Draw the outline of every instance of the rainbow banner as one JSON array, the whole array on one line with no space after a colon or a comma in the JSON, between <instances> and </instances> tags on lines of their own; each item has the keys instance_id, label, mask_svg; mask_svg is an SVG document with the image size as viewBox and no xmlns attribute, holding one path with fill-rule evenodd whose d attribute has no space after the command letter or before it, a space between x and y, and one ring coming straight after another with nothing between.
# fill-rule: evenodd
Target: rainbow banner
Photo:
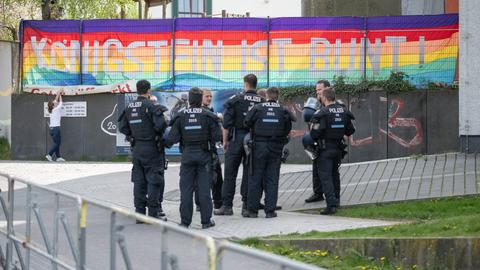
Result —
<instances>
[{"instance_id":1,"label":"rainbow banner","mask_svg":"<svg viewBox=\"0 0 480 270\"><path fill-rule=\"evenodd\" d=\"M349 81L354 82L363 79L384 79L393 71L401 71L407 74L414 84L419 85L431 82L451 84L455 79L458 50L458 14L445 15L382 17L363 18L359 17L284 18L267 19L251 18L202 18L151 20L27 21L22 21L22 84L26 92L44 93L43 88L52 90L52 86L59 87L85 85L93 86L122 84L131 80L148 79L155 90L183 92L194 86L211 89L215 91L224 90L236 91L243 88L243 75L253 73L259 77L259 87L275 86L313 85L319 79L331 80L336 76L344 76ZM82 94L89 93L84 91L70 94Z\"/></svg>"}]
</instances>

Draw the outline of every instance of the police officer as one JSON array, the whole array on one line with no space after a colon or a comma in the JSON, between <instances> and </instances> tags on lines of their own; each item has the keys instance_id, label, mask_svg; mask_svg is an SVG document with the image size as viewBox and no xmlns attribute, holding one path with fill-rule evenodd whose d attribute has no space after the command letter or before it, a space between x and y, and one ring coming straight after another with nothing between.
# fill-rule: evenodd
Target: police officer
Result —
<instances>
[{"instance_id":1,"label":"police officer","mask_svg":"<svg viewBox=\"0 0 480 270\"><path fill-rule=\"evenodd\" d=\"M266 218L273 218L277 216L275 210L278 197L278 186L282 153L284 146L288 141L287 137L292 128L292 121L296 121L295 116L288 110L278 103L279 89L275 87L271 87L266 92L267 102L255 105L247 114L245 120L245 124L250 130L252 147L249 154L251 162L249 168L250 177L248 179L247 213L242 213L243 217L257 218L260 207L260 201L262 194L262 187L265 192L265 208Z\"/></svg>"},{"instance_id":2,"label":"police officer","mask_svg":"<svg viewBox=\"0 0 480 270\"><path fill-rule=\"evenodd\" d=\"M248 111L256 105L265 101L263 98L256 93L257 77L253 74L249 74L244 77L244 92L229 99L224 105L224 117L223 122L224 132L223 143L225 151L225 162L224 181L222 189L222 193L223 203L222 207L214 212L217 215L233 215L232 209L235 192L237 172L241 162L243 165L243 173L241 187L241 192L243 204L242 207L242 212L247 212L246 205L248 186L247 178L248 176L245 152L243 148L243 139L248 132L248 128L244 124L245 117Z\"/></svg>"},{"instance_id":3,"label":"police officer","mask_svg":"<svg viewBox=\"0 0 480 270\"><path fill-rule=\"evenodd\" d=\"M177 115L174 120L166 144L168 148L177 142L181 142L181 152L182 150L180 173L180 184L181 202L180 204L181 226L187 227L191 224L193 211L193 192L197 190L199 198L202 228L204 229L212 227L216 224L211 220L212 210L212 201L210 193L213 169L212 165L215 143L222 141L222 132L218 123L218 119L216 115L210 111L202 108L202 90L195 87L189 91L188 99L190 107Z\"/></svg>"},{"instance_id":4,"label":"police officer","mask_svg":"<svg viewBox=\"0 0 480 270\"><path fill-rule=\"evenodd\" d=\"M313 189L313 193L309 198L305 199L305 203L310 203L324 200L323 191L320 178L318 174L318 165L316 161L317 160L313 160L312 165L312 177ZM330 82L327 80L319 80L316 84L316 90L317 96L321 94L323 90L329 87L330 87ZM308 121L309 123L310 119L304 119Z\"/></svg>"},{"instance_id":5,"label":"police officer","mask_svg":"<svg viewBox=\"0 0 480 270\"><path fill-rule=\"evenodd\" d=\"M213 164L215 170L213 171L212 194L214 206L214 209L219 209L222 205L222 197L221 193L222 189L223 181L221 165L216 148L215 149ZM212 92L207 89L202 89L203 93L202 107L209 111L213 112L213 108L211 107L212 97ZM200 211L198 193L195 193L195 202L197 211ZM221 121L219 117L219 123L221 126Z\"/></svg>"},{"instance_id":6,"label":"police officer","mask_svg":"<svg viewBox=\"0 0 480 270\"><path fill-rule=\"evenodd\" d=\"M327 204L327 208L320 213L326 215L330 215L335 214L339 203L339 198L336 197L335 191L334 174L338 174L339 165L342 157L343 145L342 141L344 136L349 136L356 132L352 122L354 115L343 106L335 103L335 91L329 87L321 92L319 96L320 101L324 104L324 107L316 112L312 117L310 135L316 142L319 147L319 152L316 161L318 165L318 172L326 199Z\"/></svg>"},{"instance_id":7,"label":"police officer","mask_svg":"<svg viewBox=\"0 0 480 270\"><path fill-rule=\"evenodd\" d=\"M119 124L120 132L126 135L132 146L132 161L133 165L131 179L134 184L134 205L137 213L146 214L146 207L148 207L148 215L157 218L164 216L160 202L165 184L164 179L164 167L165 159L162 142L160 140L167 126L164 114L167 109L166 107L153 103L149 98L150 83L146 80L141 80L137 82L137 88L138 98L127 105L126 108L119 117Z\"/></svg>"}]
</instances>

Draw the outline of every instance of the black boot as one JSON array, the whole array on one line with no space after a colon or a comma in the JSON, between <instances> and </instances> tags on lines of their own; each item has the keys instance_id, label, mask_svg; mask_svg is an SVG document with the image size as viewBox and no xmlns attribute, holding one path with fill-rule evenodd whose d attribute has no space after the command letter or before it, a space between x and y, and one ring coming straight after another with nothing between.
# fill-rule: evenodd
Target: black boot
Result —
<instances>
[{"instance_id":1,"label":"black boot","mask_svg":"<svg viewBox=\"0 0 480 270\"><path fill-rule=\"evenodd\" d=\"M146 208L136 208L135 211L136 213L144 215L146 214ZM144 224L144 222L139 220L136 220L136 224Z\"/></svg>"},{"instance_id":2,"label":"black boot","mask_svg":"<svg viewBox=\"0 0 480 270\"><path fill-rule=\"evenodd\" d=\"M277 217L277 213L274 211L270 212L267 212L266 214L266 218L273 218Z\"/></svg>"},{"instance_id":3,"label":"black boot","mask_svg":"<svg viewBox=\"0 0 480 270\"><path fill-rule=\"evenodd\" d=\"M319 213L322 215L333 215L337 212L337 208L334 206L327 206L327 208L326 208Z\"/></svg>"},{"instance_id":4,"label":"black boot","mask_svg":"<svg viewBox=\"0 0 480 270\"><path fill-rule=\"evenodd\" d=\"M242 216L245 218L257 218L258 216L258 212L247 210L243 211L242 212Z\"/></svg>"},{"instance_id":5,"label":"black boot","mask_svg":"<svg viewBox=\"0 0 480 270\"><path fill-rule=\"evenodd\" d=\"M159 208L158 212L160 217L165 217L166 215L164 211L163 210L162 206L160 205L159 204Z\"/></svg>"},{"instance_id":6,"label":"black boot","mask_svg":"<svg viewBox=\"0 0 480 270\"><path fill-rule=\"evenodd\" d=\"M215 215L224 215L229 216L233 215L233 211L232 206L226 206L224 205L219 208L220 209L215 209L214 212Z\"/></svg>"},{"instance_id":7,"label":"black boot","mask_svg":"<svg viewBox=\"0 0 480 270\"><path fill-rule=\"evenodd\" d=\"M244 202L242 204L242 209L241 213L243 217L248 216L249 214L249 210L247 208L247 204L248 203Z\"/></svg>"},{"instance_id":8,"label":"black boot","mask_svg":"<svg viewBox=\"0 0 480 270\"><path fill-rule=\"evenodd\" d=\"M215 226L215 222L212 220L208 221L210 222L203 224L202 222L202 229L207 229Z\"/></svg>"},{"instance_id":9,"label":"black boot","mask_svg":"<svg viewBox=\"0 0 480 270\"><path fill-rule=\"evenodd\" d=\"M314 193L314 194L309 197L310 198L305 199L306 204L307 203L311 203L314 202L323 201L324 199L323 195L321 195Z\"/></svg>"},{"instance_id":10,"label":"black boot","mask_svg":"<svg viewBox=\"0 0 480 270\"><path fill-rule=\"evenodd\" d=\"M158 208L149 208L148 213L149 217L150 217L162 220L163 221L167 221L167 217L166 219L165 215L163 216L160 215L160 212Z\"/></svg>"}]
</instances>

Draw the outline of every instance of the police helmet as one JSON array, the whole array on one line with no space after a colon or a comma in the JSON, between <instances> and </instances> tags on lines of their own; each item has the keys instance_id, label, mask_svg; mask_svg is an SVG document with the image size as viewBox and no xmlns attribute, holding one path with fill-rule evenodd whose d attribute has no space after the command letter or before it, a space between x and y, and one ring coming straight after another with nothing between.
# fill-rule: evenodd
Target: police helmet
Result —
<instances>
[{"instance_id":1,"label":"police helmet","mask_svg":"<svg viewBox=\"0 0 480 270\"><path fill-rule=\"evenodd\" d=\"M302 115L305 122L310 122L311 118L315 112L319 109L320 109L321 104L320 103L316 98L311 97L307 99L307 100L304 104Z\"/></svg>"},{"instance_id":2,"label":"police helmet","mask_svg":"<svg viewBox=\"0 0 480 270\"><path fill-rule=\"evenodd\" d=\"M316 148L317 143L315 141L311 136L309 132L307 132L303 135L302 139L302 143L304 147L304 149L307 155L308 155L310 159L315 160L318 156L318 152Z\"/></svg>"}]
</instances>

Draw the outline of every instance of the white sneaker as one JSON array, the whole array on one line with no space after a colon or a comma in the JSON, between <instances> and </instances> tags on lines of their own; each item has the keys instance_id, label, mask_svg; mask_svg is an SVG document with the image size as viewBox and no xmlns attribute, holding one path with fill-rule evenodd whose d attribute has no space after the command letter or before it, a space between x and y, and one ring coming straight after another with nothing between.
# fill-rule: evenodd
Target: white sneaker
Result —
<instances>
[{"instance_id":1,"label":"white sneaker","mask_svg":"<svg viewBox=\"0 0 480 270\"><path fill-rule=\"evenodd\" d=\"M53 162L52 155L51 157L48 153L45 157L49 162Z\"/></svg>"},{"instance_id":2,"label":"white sneaker","mask_svg":"<svg viewBox=\"0 0 480 270\"><path fill-rule=\"evenodd\" d=\"M61 158L57 158L56 161L57 162L65 162L66 160L60 157Z\"/></svg>"}]
</instances>

